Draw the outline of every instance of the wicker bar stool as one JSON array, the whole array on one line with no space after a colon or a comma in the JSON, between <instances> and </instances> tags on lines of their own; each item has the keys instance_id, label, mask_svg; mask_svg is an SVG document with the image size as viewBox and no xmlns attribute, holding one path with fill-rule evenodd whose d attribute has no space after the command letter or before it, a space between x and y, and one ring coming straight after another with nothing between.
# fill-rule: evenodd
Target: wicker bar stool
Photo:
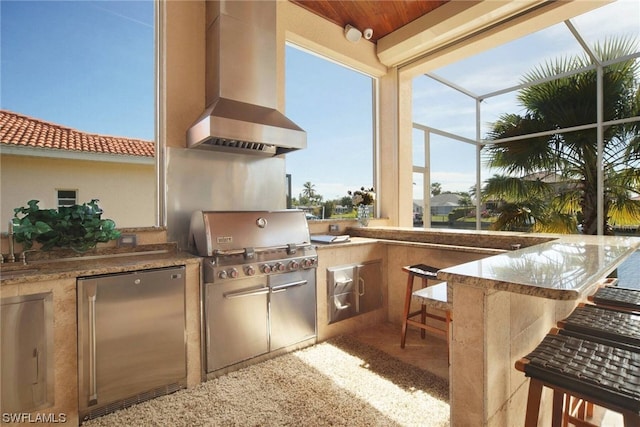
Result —
<instances>
[{"instance_id":1,"label":"wicker bar stool","mask_svg":"<svg viewBox=\"0 0 640 427\"><path fill-rule=\"evenodd\" d=\"M640 351L640 315L598 306L586 304L580 304L567 318L557 323L558 327L566 331L573 332L574 336L587 338L592 337L600 338L600 342L610 345L616 346L634 351Z\"/></svg>"},{"instance_id":2,"label":"wicker bar stool","mask_svg":"<svg viewBox=\"0 0 640 427\"><path fill-rule=\"evenodd\" d=\"M408 272L408 277L405 298L405 302L401 335L401 348L405 347L407 327L410 325L415 326L421 329L421 339L426 337L425 331L427 330L435 334L440 335L445 337L447 341L447 350L449 346L450 328L450 324L452 320L451 311L452 306L448 298L447 285L446 281L430 285L428 281L437 279L437 269L423 264L413 265L414 266L403 267L403 271ZM427 318L434 319L443 322L445 326L444 330L432 326L426 323ZM413 312L410 311L412 298L420 302L420 309ZM422 288L413 292L414 280L417 277L422 280ZM427 308L434 308L443 311L445 315L441 316L427 312ZM415 320L412 318L420 316L420 320Z\"/></svg>"},{"instance_id":3,"label":"wicker bar stool","mask_svg":"<svg viewBox=\"0 0 640 427\"><path fill-rule=\"evenodd\" d=\"M636 289L620 288L616 286L602 286L594 294L588 297L588 300L599 306L622 310L634 313L640 314L640 290Z\"/></svg>"},{"instance_id":4,"label":"wicker bar stool","mask_svg":"<svg viewBox=\"0 0 640 427\"><path fill-rule=\"evenodd\" d=\"M623 414L625 427L640 426L640 357L639 353L622 348L601 343L598 338L590 340L572 336L569 330L566 334L554 328L531 353L516 362L516 368L530 378L525 427L537 427L542 388L547 387L553 389L552 426L561 426L564 418L563 410L566 394ZM586 421L572 419L571 422L584 426L594 426Z\"/></svg>"},{"instance_id":5,"label":"wicker bar stool","mask_svg":"<svg viewBox=\"0 0 640 427\"><path fill-rule=\"evenodd\" d=\"M565 320L558 322L559 332L561 334L594 341L613 346L626 349L633 352L640 353L640 315L635 315L627 312L586 304L580 304ZM565 408L563 416L563 426L568 426L570 422L574 424L578 422L582 423L588 418L593 417L593 403L567 394L565 401Z\"/></svg>"}]
</instances>

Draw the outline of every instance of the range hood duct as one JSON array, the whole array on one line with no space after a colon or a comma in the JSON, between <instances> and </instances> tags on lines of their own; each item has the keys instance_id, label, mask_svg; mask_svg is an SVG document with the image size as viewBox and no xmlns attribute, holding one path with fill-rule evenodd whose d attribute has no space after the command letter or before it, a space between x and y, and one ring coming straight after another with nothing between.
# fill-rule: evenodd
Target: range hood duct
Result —
<instances>
[{"instance_id":1,"label":"range hood duct","mask_svg":"<svg viewBox=\"0 0 640 427\"><path fill-rule=\"evenodd\" d=\"M281 154L306 147L306 132L277 110L276 17L276 1L223 1L207 1L206 66L206 110L187 131L187 147L230 152L271 156Z\"/></svg>"}]
</instances>

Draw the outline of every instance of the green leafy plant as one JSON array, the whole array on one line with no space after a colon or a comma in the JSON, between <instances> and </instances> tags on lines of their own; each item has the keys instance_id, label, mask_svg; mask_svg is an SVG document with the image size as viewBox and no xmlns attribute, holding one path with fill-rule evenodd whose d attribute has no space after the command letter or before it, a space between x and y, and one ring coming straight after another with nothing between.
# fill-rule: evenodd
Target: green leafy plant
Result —
<instances>
[{"instance_id":1,"label":"green leafy plant","mask_svg":"<svg viewBox=\"0 0 640 427\"><path fill-rule=\"evenodd\" d=\"M38 200L30 200L27 207L15 208L13 221L15 242L22 244L24 249L30 249L34 242L40 243L45 251L54 248L70 248L79 252L84 252L94 247L100 242L106 242L119 238L121 233L116 228L115 222L109 219L101 219L102 212L97 199L92 199L90 202L56 209L39 209Z\"/></svg>"}]
</instances>

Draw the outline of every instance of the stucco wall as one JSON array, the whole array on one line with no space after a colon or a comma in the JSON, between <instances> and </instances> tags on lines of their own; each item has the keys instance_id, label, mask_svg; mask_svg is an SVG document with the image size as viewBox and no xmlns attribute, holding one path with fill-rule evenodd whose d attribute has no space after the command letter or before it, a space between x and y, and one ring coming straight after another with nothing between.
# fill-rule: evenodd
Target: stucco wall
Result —
<instances>
[{"instance_id":1,"label":"stucco wall","mask_svg":"<svg viewBox=\"0 0 640 427\"><path fill-rule=\"evenodd\" d=\"M100 205L104 211L103 218L113 219L118 227L129 227L150 226L155 224L155 180L154 165L125 164L9 155L3 154L0 158L0 194L1 200L0 219L1 229L6 230L6 225L13 216L13 208L25 206L30 199L40 200L40 208L57 208L57 189L76 189L79 204L95 198L100 200Z\"/></svg>"}]
</instances>

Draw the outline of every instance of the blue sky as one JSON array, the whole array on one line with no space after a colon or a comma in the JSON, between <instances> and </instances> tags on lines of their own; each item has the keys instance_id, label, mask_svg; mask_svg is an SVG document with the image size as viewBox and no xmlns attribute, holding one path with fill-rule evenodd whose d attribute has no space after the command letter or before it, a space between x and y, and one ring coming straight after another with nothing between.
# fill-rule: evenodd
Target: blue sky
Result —
<instances>
[{"instance_id":1,"label":"blue sky","mask_svg":"<svg viewBox=\"0 0 640 427\"><path fill-rule=\"evenodd\" d=\"M1 92L0 104L1 108L21 113L88 132L153 140L154 136L154 28L153 1L104 1L100 2L78 1L61 2L55 1L11 1L1 0L0 5Z\"/></svg>"},{"instance_id":2,"label":"blue sky","mask_svg":"<svg viewBox=\"0 0 640 427\"><path fill-rule=\"evenodd\" d=\"M373 186L373 127L372 78L288 45L286 56L287 85L286 90L286 115L307 131L308 149L289 153L286 160L287 173L292 175L292 196L298 197L306 181L311 182L319 194L323 195L326 201L347 196L347 191Z\"/></svg>"},{"instance_id":3,"label":"blue sky","mask_svg":"<svg viewBox=\"0 0 640 427\"><path fill-rule=\"evenodd\" d=\"M154 110L153 1L22 1L2 0L0 4L0 107L89 132L146 139L154 139ZM289 47L287 62L289 72L307 77L288 82L286 114L308 131L309 145L322 146L322 150L303 150L287 155L287 173L293 174L293 195L298 196L305 181L312 181L319 193L330 199L344 196L346 192L372 183L371 152L344 149L362 141L371 141L371 100L369 96L370 79ZM563 23L433 72L477 94L482 94L516 84L522 75L544 61L564 55L580 52L578 45ZM475 115L473 102L431 83L423 76L414 82L414 120L471 138L475 137ZM441 183L444 191L467 191L475 179L475 147L459 143L452 149L451 142L435 138L431 149L432 181ZM640 35L640 2L635 0L618 1L572 20L589 43L614 34ZM482 107L483 137L488 123L504 112L518 112L513 94L485 100ZM418 147L413 157L420 160L424 155ZM416 184L414 194L421 199L422 189ZM322 87L336 88L331 94ZM492 175L485 170L482 180Z\"/></svg>"}]
</instances>

